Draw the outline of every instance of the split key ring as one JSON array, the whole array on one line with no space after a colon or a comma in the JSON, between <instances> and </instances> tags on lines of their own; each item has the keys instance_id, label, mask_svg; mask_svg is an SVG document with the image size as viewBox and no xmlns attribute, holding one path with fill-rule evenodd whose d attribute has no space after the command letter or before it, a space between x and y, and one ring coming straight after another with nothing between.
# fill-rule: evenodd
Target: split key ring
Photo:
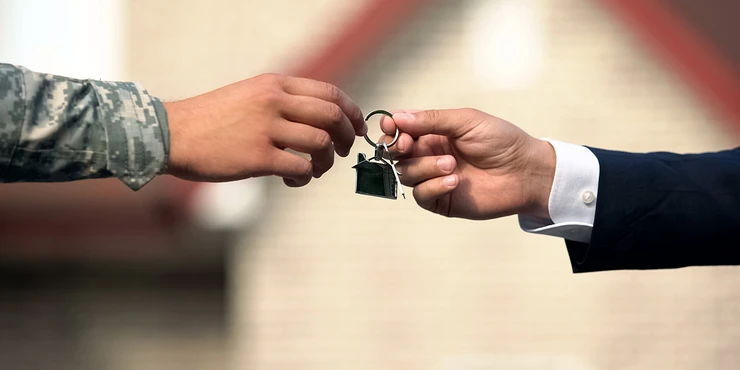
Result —
<instances>
[{"instance_id":1,"label":"split key ring","mask_svg":"<svg viewBox=\"0 0 740 370\"><path fill-rule=\"evenodd\" d=\"M376 110L369 113L365 118L366 123L371 117L377 115L382 115L390 117L392 119L393 114L385 110ZM397 126L394 138L391 142L387 144L387 148L391 147L396 144L400 135L400 131ZM373 141L369 138L367 134L365 134L364 137L367 142L372 146L377 148L378 146L383 145Z\"/></svg>"}]
</instances>

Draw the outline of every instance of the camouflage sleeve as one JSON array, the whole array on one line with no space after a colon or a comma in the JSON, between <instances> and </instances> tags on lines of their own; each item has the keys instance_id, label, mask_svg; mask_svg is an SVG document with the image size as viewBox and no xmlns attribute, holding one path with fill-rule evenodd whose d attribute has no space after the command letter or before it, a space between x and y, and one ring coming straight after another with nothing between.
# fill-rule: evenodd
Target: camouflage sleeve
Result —
<instances>
[{"instance_id":1,"label":"camouflage sleeve","mask_svg":"<svg viewBox=\"0 0 740 370\"><path fill-rule=\"evenodd\" d=\"M164 172L169 151L169 134L166 114L160 100L149 95L139 84L126 82L107 82L92 80L80 80L33 72L21 67L0 63L0 182L51 182L110 177L117 177L134 190L138 190L156 175Z\"/></svg>"}]
</instances>

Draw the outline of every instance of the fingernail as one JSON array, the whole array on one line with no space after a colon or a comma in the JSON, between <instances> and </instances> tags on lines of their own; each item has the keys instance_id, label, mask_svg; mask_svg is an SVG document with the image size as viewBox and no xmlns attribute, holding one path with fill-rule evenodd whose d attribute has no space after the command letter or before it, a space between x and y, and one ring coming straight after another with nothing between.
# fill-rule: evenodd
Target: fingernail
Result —
<instances>
[{"instance_id":1,"label":"fingernail","mask_svg":"<svg viewBox=\"0 0 740 370\"><path fill-rule=\"evenodd\" d=\"M396 145L397 145L397 150L402 153L404 152L405 148L404 140L401 140L399 139Z\"/></svg>"},{"instance_id":2,"label":"fingernail","mask_svg":"<svg viewBox=\"0 0 740 370\"><path fill-rule=\"evenodd\" d=\"M452 187L456 186L457 182L457 176L453 175L451 175L444 178L443 177L442 184L449 187Z\"/></svg>"},{"instance_id":3,"label":"fingernail","mask_svg":"<svg viewBox=\"0 0 740 370\"><path fill-rule=\"evenodd\" d=\"M445 172L450 172L453 168L454 164L454 160L450 157L449 156L445 156L437 160L437 164L440 169Z\"/></svg>"},{"instance_id":4,"label":"fingernail","mask_svg":"<svg viewBox=\"0 0 740 370\"><path fill-rule=\"evenodd\" d=\"M363 124L363 126L361 130L361 136L364 135L366 135L368 131L368 126L366 121L364 121Z\"/></svg>"},{"instance_id":5,"label":"fingernail","mask_svg":"<svg viewBox=\"0 0 740 370\"><path fill-rule=\"evenodd\" d=\"M414 116L410 114L406 113L399 113L393 115L393 119L398 123L398 121L403 121L404 123L408 123L413 122L414 118Z\"/></svg>"}]
</instances>

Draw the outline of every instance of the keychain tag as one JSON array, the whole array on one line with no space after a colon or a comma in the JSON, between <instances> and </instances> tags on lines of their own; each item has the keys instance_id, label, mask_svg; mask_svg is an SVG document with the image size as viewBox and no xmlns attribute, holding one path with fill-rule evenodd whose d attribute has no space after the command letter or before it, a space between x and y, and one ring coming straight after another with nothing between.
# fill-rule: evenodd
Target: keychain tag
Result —
<instances>
[{"instance_id":1,"label":"keychain tag","mask_svg":"<svg viewBox=\"0 0 740 370\"><path fill-rule=\"evenodd\" d=\"M358 194L374 196L390 199L397 199L395 178L392 167L383 163L379 163L368 161L364 153L358 153L358 164L352 167L356 169L356 188L355 192Z\"/></svg>"},{"instance_id":2,"label":"keychain tag","mask_svg":"<svg viewBox=\"0 0 740 370\"><path fill-rule=\"evenodd\" d=\"M356 170L356 187L355 192L358 194L374 196L389 199L397 199L397 190L399 187L405 200L405 194L399 178L400 174L396 171L394 163L388 148L394 145L398 139L400 132L397 128L394 139L390 144L382 143L375 143L365 134L366 141L375 148L374 156L368 159L364 153L359 153L357 163L353 168ZM366 116L365 121L377 114L392 116L388 111L378 110L370 113ZM387 154L388 160L385 159Z\"/></svg>"}]
</instances>

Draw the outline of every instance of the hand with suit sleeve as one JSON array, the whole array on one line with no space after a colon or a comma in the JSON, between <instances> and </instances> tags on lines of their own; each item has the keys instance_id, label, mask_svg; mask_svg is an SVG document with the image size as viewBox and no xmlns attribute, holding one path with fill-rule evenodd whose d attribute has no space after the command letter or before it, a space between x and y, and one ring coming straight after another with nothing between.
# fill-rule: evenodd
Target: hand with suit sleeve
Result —
<instances>
[{"instance_id":1,"label":"hand with suit sleeve","mask_svg":"<svg viewBox=\"0 0 740 370\"><path fill-rule=\"evenodd\" d=\"M414 188L414 197L423 208L445 216L473 219L488 219L517 214L525 231L561 237L565 239L574 273L626 269L652 269L707 265L740 265L740 149L701 154L647 153L630 153L599 149L534 138L510 123L476 110L459 109L454 110L404 111L394 114L393 119L384 119L381 125L385 134L392 134L397 126L403 133L394 147L402 182Z\"/></svg>"}]
</instances>

